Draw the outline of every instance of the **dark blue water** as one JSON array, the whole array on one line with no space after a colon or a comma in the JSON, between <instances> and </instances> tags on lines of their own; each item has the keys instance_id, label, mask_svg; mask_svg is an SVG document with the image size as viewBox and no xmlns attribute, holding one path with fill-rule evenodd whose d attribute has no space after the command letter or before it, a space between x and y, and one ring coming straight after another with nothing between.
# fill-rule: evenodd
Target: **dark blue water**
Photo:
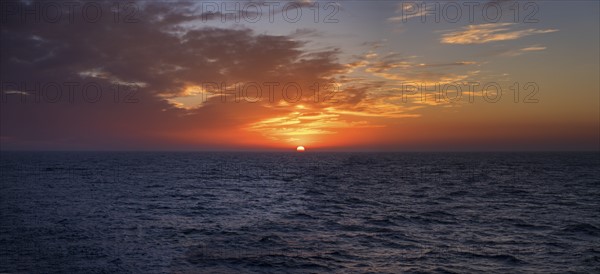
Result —
<instances>
[{"instance_id":1,"label":"dark blue water","mask_svg":"<svg viewBox=\"0 0 600 274\"><path fill-rule=\"evenodd\" d=\"M2 152L1 157L0 272L19 273L329 273L471 272L502 273L527 272L600 272L600 158L598 153L194 153L14 153Z\"/></svg>"}]
</instances>

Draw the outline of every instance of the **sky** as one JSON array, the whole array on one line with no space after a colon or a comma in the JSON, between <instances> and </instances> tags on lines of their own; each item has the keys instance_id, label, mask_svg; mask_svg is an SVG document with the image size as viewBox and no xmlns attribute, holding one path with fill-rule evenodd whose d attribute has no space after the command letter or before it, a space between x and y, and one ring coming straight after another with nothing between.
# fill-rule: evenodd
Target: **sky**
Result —
<instances>
[{"instance_id":1,"label":"sky","mask_svg":"<svg viewBox=\"0 0 600 274\"><path fill-rule=\"evenodd\" d=\"M75 2L33 1L3 1L0 8L0 150L290 150L302 145L309 150L418 150L600 150L600 10L598 1L483 1L479 2L451 1L293 1L135 1L129 2L97 1Z\"/></svg>"}]
</instances>

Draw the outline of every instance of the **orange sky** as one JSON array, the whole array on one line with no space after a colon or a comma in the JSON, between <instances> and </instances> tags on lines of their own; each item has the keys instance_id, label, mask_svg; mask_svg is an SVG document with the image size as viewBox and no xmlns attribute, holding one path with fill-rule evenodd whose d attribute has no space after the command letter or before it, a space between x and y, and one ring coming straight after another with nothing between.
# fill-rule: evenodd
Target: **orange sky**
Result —
<instances>
[{"instance_id":1,"label":"orange sky","mask_svg":"<svg viewBox=\"0 0 600 274\"><path fill-rule=\"evenodd\" d=\"M600 114L598 3L586 3L587 9L558 3L539 2L541 12L533 23L506 17L494 23L481 18L451 22L420 21L420 15L406 15L398 2L378 1L369 8L363 1L340 2L335 22L324 23L308 16L314 1L298 1L296 8L308 14L297 22L270 22L266 19L255 22L236 22L220 16L207 16L193 3L144 2L135 23L115 22L113 17L105 16L92 23L24 21L19 16L8 16L2 27L1 75L2 89L0 140L3 149L184 149L292 149L301 144L311 150L543 150L598 149ZM458 87L462 90L460 98L435 100L441 96L456 97ZM495 101L497 87L503 91Z\"/></svg>"}]
</instances>

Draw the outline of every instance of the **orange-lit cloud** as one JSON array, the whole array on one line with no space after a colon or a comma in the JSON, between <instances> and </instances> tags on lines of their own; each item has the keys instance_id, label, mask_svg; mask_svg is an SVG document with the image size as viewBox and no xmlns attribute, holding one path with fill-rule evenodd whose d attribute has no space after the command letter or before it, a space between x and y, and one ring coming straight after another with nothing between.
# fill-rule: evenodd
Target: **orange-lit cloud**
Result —
<instances>
[{"instance_id":1,"label":"orange-lit cloud","mask_svg":"<svg viewBox=\"0 0 600 274\"><path fill-rule=\"evenodd\" d=\"M557 29L540 29L530 28L522 30L514 30L510 28L516 25L513 23L489 23L485 24L473 25L466 26L458 30L447 33L442 35L441 42L447 44L481 44L493 42L519 39L519 38L531 35L538 34L550 33L558 31Z\"/></svg>"}]
</instances>

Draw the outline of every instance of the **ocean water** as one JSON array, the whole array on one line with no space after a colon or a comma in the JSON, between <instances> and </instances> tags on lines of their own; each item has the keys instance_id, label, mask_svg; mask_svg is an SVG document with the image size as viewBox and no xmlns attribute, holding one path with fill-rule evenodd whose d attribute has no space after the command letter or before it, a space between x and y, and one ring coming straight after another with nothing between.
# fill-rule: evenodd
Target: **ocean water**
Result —
<instances>
[{"instance_id":1,"label":"ocean water","mask_svg":"<svg viewBox=\"0 0 600 274\"><path fill-rule=\"evenodd\" d=\"M563 273L567 272L600 273L600 157L598 153L247 153L37 152L2 152L0 162L1 179L0 206L0 273L467 273L474 272L497 273Z\"/></svg>"}]
</instances>

